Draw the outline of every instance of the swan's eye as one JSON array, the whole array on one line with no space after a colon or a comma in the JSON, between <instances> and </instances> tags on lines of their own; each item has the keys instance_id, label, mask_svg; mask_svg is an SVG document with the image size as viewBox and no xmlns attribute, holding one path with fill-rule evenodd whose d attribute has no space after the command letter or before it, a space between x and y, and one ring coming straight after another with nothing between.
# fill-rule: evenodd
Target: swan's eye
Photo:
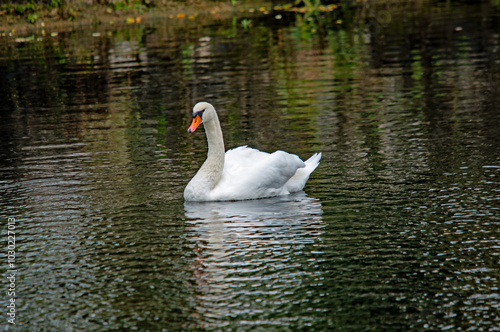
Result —
<instances>
[{"instance_id":1,"label":"swan's eye","mask_svg":"<svg viewBox=\"0 0 500 332\"><path fill-rule=\"evenodd\" d=\"M203 114L205 110L205 109L201 111L199 111L193 114L193 118L197 117L195 116L200 116L201 119L203 115Z\"/></svg>"}]
</instances>

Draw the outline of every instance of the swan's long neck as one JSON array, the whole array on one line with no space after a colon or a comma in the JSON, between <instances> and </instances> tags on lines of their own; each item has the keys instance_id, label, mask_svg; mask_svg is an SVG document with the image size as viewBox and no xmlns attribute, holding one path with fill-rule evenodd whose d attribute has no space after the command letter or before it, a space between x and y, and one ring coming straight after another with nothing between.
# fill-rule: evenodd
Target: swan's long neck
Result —
<instances>
[{"instance_id":1,"label":"swan's long neck","mask_svg":"<svg viewBox=\"0 0 500 332\"><path fill-rule=\"evenodd\" d=\"M216 112L211 120L204 124L208 145L208 153L206 161L202 166L199 172L203 172L209 184L210 190L214 188L220 180L223 172L225 156L225 150L223 136L218 117L217 118Z\"/></svg>"}]
</instances>

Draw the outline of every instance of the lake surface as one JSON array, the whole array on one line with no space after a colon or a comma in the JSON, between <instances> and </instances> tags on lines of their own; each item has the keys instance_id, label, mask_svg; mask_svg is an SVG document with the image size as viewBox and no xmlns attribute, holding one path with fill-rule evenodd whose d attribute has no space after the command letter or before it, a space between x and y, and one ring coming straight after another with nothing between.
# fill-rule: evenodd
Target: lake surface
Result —
<instances>
[{"instance_id":1,"label":"lake surface","mask_svg":"<svg viewBox=\"0 0 500 332\"><path fill-rule=\"evenodd\" d=\"M139 25L122 26L104 25L24 37L2 37L0 45L0 173L2 241L7 244L8 218L15 218L15 266L7 265L7 247L3 245L1 314L0 325L7 330L8 269L16 268L16 328L23 331L99 331L122 330L159 331L206 330L243 331L408 331L413 330L500 331L500 305L500 7L486 1L475 4L424 3L335 9L329 12L254 11L229 20L204 17L156 20ZM302 192L285 197L239 202L186 203L181 196L185 186L206 158L206 140L202 129L189 136L192 106L203 99L218 108L227 149L245 144L269 152L281 149L305 158L320 150L324 157Z\"/></svg>"}]
</instances>

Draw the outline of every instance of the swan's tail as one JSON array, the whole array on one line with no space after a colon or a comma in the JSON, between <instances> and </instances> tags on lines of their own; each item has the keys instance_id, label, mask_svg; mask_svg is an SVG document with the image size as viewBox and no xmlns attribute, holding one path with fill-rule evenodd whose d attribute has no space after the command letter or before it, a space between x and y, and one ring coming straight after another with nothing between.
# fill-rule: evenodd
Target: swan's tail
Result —
<instances>
[{"instance_id":1,"label":"swan's tail","mask_svg":"<svg viewBox=\"0 0 500 332\"><path fill-rule=\"evenodd\" d=\"M305 169L308 170L308 174L310 174L317 168L320 163L321 157L322 157L322 153L320 152L321 153L316 153L310 157L307 161L305 161L306 166Z\"/></svg>"},{"instance_id":2,"label":"swan's tail","mask_svg":"<svg viewBox=\"0 0 500 332\"><path fill-rule=\"evenodd\" d=\"M305 168L299 168L296 172L294 176L287 182L285 186L290 193L293 192L299 191L303 189L311 173L317 168L320 162L322 155L321 151L320 153L316 153L309 158L309 159L304 162L305 164Z\"/></svg>"}]
</instances>

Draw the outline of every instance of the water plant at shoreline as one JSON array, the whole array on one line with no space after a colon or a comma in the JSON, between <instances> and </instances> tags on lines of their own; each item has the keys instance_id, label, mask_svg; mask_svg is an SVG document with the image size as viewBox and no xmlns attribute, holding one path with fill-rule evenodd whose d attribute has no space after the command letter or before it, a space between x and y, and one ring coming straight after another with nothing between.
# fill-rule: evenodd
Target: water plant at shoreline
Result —
<instances>
[{"instance_id":1,"label":"water plant at shoreline","mask_svg":"<svg viewBox=\"0 0 500 332\"><path fill-rule=\"evenodd\" d=\"M266 15L272 12L277 15L284 13L291 13L304 14L308 16L315 15L319 13L332 11L340 6L333 4L323 5L320 0L295 1L285 2L277 0L263 0L245 1L227 0L223 1L211 0L206 0L193 3L177 0L6 0L9 2L0 4L0 31L10 31L14 25L25 25L27 29L34 25L43 27L51 22L65 22L63 21L110 23L124 22L129 23L128 17L136 17L140 15L165 15L169 17L185 18L196 17L202 12L223 13L228 16L239 16L250 21L252 17L261 13ZM243 24L245 29L250 26Z\"/></svg>"},{"instance_id":2,"label":"water plant at shoreline","mask_svg":"<svg viewBox=\"0 0 500 332\"><path fill-rule=\"evenodd\" d=\"M75 21L84 16L96 12L103 12L108 14L126 11L142 14L147 8L157 6L155 5L168 6L166 1L161 2L152 0L7 0L6 4L0 4L0 19L9 21L9 16L12 20L17 19L24 19L29 23L36 23L39 19L62 20ZM170 4L176 1L169 1Z\"/></svg>"}]
</instances>

